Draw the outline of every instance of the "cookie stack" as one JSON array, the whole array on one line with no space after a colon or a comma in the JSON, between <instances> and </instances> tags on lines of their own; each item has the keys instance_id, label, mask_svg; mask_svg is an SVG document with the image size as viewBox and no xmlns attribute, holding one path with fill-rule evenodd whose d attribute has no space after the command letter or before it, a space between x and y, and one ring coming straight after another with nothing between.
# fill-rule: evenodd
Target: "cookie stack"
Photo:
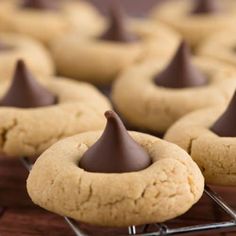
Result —
<instances>
[{"instance_id":1,"label":"cookie stack","mask_svg":"<svg viewBox=\"0 0 236 236\"><path fill-rule=\"evenodd\" d=\"M153 1L139 0L141 8L137 10L136 2L98 1L105 9L106 15L102 14L91 2L71 0L2 0L0 6L0 150L8 158L36 157L36 161L27 180L27 190L30 197L35 204L47 210L92 226L112 227L116 228L159 223L167 221L182 215L198 202L203 193L205 183L220 185L236 186L234 156L236 130L233 123L236 117L236 71L234 67L236 63L236 45L234 23L236 16L236 4L231 0L224 1L212 0L169 0L160 5Z\"/></svg>"}]
</instances>

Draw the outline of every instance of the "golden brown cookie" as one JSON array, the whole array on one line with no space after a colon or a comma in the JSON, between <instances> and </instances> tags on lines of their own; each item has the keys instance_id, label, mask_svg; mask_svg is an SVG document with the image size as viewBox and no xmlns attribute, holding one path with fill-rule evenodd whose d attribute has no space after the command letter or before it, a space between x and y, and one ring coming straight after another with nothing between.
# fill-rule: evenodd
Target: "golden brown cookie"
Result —
<instances>
[{"instance_id":1,"label":"golden brown cookie","mask_svg":"<svg viewBox=\"0 0 236 236\"><path fill-rule=\"evenodd\" d=\"M182 150L175 145L151 136L140 133L130 132L131 137L150 155L153 162L150 166L143 170L134 172L110 174L88 172L78 166L78 162L84 154L98 139L101 135L101 132L89 132L65 139L55 144L40 156L33 168L27 181L27 188L30 196L34 203L48 210L64 216L70 217L81 222L88 223L93 225L119 227L133 225L162 222L171 219L180 215L187 211L190 207L198 201L203 192L204 184L204 180L200 171L197 166L186 152Z\"/></svg>"},{"instance_id":2,"label":"golden brown cookie","mask_svg":"<svg viewBox=\"0 0 236 236\"><path fill-rule=\"evenodd\" d=\"M197 54L209 57L231 65L234 66L236 65L236 31L234 30L227 30L217 33L216 33L211 36L204 41L202 43L197 51Z\"/></svg>"},{"instance_id":3,"label":"golden brown cookie","mask_svg":"<svg viewBox=\"0 0 236 236\"><path fill-rule=\"evenodd\" d=\"M171 62L166 62L159 60L146 61L145 63L138 64L128 69L118 78L113 87L112 92L112 99L115 108L119 113L127 122L132 128L150 132L154 134L163 134L173 123L186 114L195 110L220 104L224 105L229 101L236 87L236 76L234 68L211 59L200 57L196 57L192 58L192 64L187 58L186 49L182 44ZM155 82L155 78L165 74L163 85ZM204 84L188 84L188 82L198 82L198 77L205 79ZM172 83L173 87L165 85L165 81ZM175 88L175 82L181 86ZM167 69L170 72L166 73Z\"/></svg>"},{"instance_id":4,"label":"golden brown cookie","mask_svg":"<svg viewBox=\"0 0 236 236\"><path fill-rule=\"evenodd\" d=\"M137 37L137 40L132 42L124 42L112 40L105 40L100 38L107 30L107 26L94 37L83 37L79 34L68 34L54 41L51 45L51 51L57 67L58 72L62 75L70 77L79 80L90 82L99 85L106 85L112 82L122 70L136 62L144 59L148 57L161 57L167 58L171 57L179 42L179 38L177 34L160 23L156 24L150 21L138 20L134 21L128 21L125 26L129 32ZM118 19L114 18L115 24L120 24ZM116 35L123 35L123 32L115 32Z\"/></svg>"},{"instance_id":5,"label":"golden brown cookie","mask_svg":"<svg viewBox=\"0 0 236 236\"><path fill-rule=\"evenodd\" d=\"M51 145L60 139L74 134L92 130L98 130L103 128L105 123L103 116L104 111L110 108L110 102L92 86L88 84L80 82L75 82L68 79L52 77L37 76L38 81L34 77L27 69L23 61L19 61L12 82L1 83L0 90L0 152L12 157L28 157L40 155L46 149Z\"/></svg>"},{"instance_id":6,"label":"golden brown cookie","mask_svg":"<svg viewBox=\"0 0 236 236\"><path fill-rule=\"evenodd\" d=\"M235 23L236 15L236 5L234 1L230 0L226 0L222 1L218 0L196 0L198 1L190 0L173 0L171 1L165 1L162 5L158 5L154 10L152 14L153 17L166 23L172 27L180 33L184 38L194 49L204 40L211 35L224 29L234 27Z\"/></svg>"},{"instance_id":7,"label":"golden brown cookie","mask_svg":"<svg viewBox=\"0 0 236 236\"><path fill-rule=\"evenodd\" d=\"M26 36L20 35L13 33L0 33L0 81L7 80L11 79L17 60L22 59L26 62L31 71L35 74L46 75L53 75L55 70L53 61L48 51L38 42Z\"/></svg>"},{"instance_id":8,"label":"golden brown cookie","mask_svg":"<svg viewBox=\"0 0 236 236\"><path fill-rule=\"evenodd\" d=\"M23 7L24 2L30 2L30 0L27 1L21 0L19 1L5 1L0 3L0 20L4 26L6 30L18 33L26 34L35 38L46 44L47 44L52 40L72 30L73 31L75 30L79 32L79 34L88 34L88 35L96 33L103 24L103 21L99 14L94 7L90 4L84 1L66 0L58 1L54 1L56 6L52 9L44 9L44 4L38 4L38 7L33 6ZM46 0L41 2L47 2Z\"/></svg>"},{"instance_id":9,"label":"golden brown cookie","mask_svg":"<svg viewBox=\"0 0 236 236\"><path fill-rule=\"evenodd\" d=\"M235 157L236 149L236 139L234 134L235 130L234 126L235 116L234 112L236 103L236 98L235 94L228 108L224 106L219 106L214 108L199 110L187 115L175 123L168 131L165 137L166 140L174 143L186 150L197 163L202 171L207 183L219 185L227 185L236 186L236 175L235 177L236 165Z\"/></svg>"}]
</instances>

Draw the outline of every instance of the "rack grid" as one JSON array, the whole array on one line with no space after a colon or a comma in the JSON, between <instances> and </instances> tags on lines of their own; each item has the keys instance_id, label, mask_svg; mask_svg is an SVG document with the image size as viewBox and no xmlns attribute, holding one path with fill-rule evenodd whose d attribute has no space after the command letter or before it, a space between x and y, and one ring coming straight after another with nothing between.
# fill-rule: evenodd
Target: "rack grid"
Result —
<instances>
[{"instance_id":1,"label":"rack grid","mask_svg":"<svg viewBox=\"0 0 236 236\"><path fill-rule=\"evenodd\" d=\"M205 186L204 193L222 210L230 217L230 220L221 222L205 224L196 225L176 228L169 228L168 225L162 223L155 225L160 229L156 232L148 233L137 233L136 226L130 226L127 230L127 234L122 236L134 235L139 236L160 236L183 235L189 235L201 233L214 232L218 232L231 231L236 230L236 214L235 210L228 205L220 196L209 187ZM67 217L64 217L65 221L69 226L76 236L90 236L82 231L76 223L71 219ZM28 158L20 158L22 164L23 164L24 168L30 171L33 165Z\"/></svg>"}]
</instances>

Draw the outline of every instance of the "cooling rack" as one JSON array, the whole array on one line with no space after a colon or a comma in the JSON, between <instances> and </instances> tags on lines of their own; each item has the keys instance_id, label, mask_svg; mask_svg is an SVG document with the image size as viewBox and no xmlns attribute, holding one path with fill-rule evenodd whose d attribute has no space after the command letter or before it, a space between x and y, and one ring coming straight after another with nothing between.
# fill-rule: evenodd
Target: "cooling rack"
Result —
<instances>
[{"instance_id":1,"label":"cooling rack","mask_svg":"<svg viewBox=\"0 0 236 236\"><path fill-rule=\"evenodd\" d=\"M196 225L176 228L169 228L167 224L156 224L158 231L150 233L137 233L136 226L131 226L127 228L127 234L125 235L123 234L118 236L126 236L130 235L143 236L157 236L186 235L190 235L202 233L203 234L209 232L218 232L231 231L236 230L236 214L235 210L230 207L220 196L209 187L205 186L204 192L212 202L216 203L216 205L230 217L230 220L214 223ZM64 217L65 221L69 226L76 236L90 236L81 230L78 225L74 221L67 217ZM27 158L20 158L21 162L26 170L30 171L33 165Z\"/></svg>"}]
</instances>

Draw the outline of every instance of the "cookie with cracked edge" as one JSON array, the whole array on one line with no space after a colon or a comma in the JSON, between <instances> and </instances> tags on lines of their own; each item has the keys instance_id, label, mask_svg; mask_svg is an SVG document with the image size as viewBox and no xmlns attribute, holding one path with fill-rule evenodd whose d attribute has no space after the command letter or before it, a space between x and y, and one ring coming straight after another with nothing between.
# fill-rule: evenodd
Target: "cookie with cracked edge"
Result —
<instances>
[{"instance_id":1,"label":"cookie with cracked edge","mask_svg":"<svg viewBox=\"0 0 236 236\"><path fill-rule=\"evenodd\" d=\"M184 117L178 121L170 128L165 136L165 139L178 145L189 153L193 159L199 166L202 171L207 183L217 185L236 186L236 178L235 174L236 168L236 161L235 157L236 151L236 140L235 123L236 93L228 106L220 106L213 108L203 109L192 113Z\"/></svg>"},{"instance_id":2,"label":"cookie with cracked edge","mask_svg":"<svg viewBox=\"0 0 236 236\"><path fill-rule=\"evenodd\" d=\"M18 93L18 101L15 103L16 96L11 95L14 93L15 87L10 85L10 80L0 84L0 100L2 104L0 108L0 152L8 156L17 158L22 156L29 157L39 155L51 145L57 141L63 138L74 134L92 130L97 130L102 129L105 125L105 121L103 115L105 111L111 108L110 102L93 86L86 83L77 82L64 78L55 77L35 76L29 75L25 66L20 63L17 68L17 74L20 70L21 79L24 79L24 83L19 91L27 94L23 94ZM37 96L43 93L47 96L47 100L42 100ZM26 101L28 97L34 98L34 103ZM20 81L16 78L18 85L20 87ZM33 87L33 91L28 89Z\"/></svg>"},{"instance_id":3,"label":"cookie with cracked edge","mask_svg":"<svg viewBox=\"0 0 236 236\"><path fill-rule=\"evenodd\" d=\"M42 154L36 162L27 180L27 189L30 196L34 203L48 210L61 215L70 217L76 220L93 225L109 227L126 227L130 225L138 225L161 222L174 218L184 213L192 207L199 199L202 195L204 187L204 179L199 169L188 154L183 150L175 145L146 134L131 132L129 134L148 154L152 161L151 165L142 170L126 173L98 173L88 172L78 166L78 163L84 154L101 136L103 132L88 132L65 139L55 144Z\"/></svg>"}]
</instances>

